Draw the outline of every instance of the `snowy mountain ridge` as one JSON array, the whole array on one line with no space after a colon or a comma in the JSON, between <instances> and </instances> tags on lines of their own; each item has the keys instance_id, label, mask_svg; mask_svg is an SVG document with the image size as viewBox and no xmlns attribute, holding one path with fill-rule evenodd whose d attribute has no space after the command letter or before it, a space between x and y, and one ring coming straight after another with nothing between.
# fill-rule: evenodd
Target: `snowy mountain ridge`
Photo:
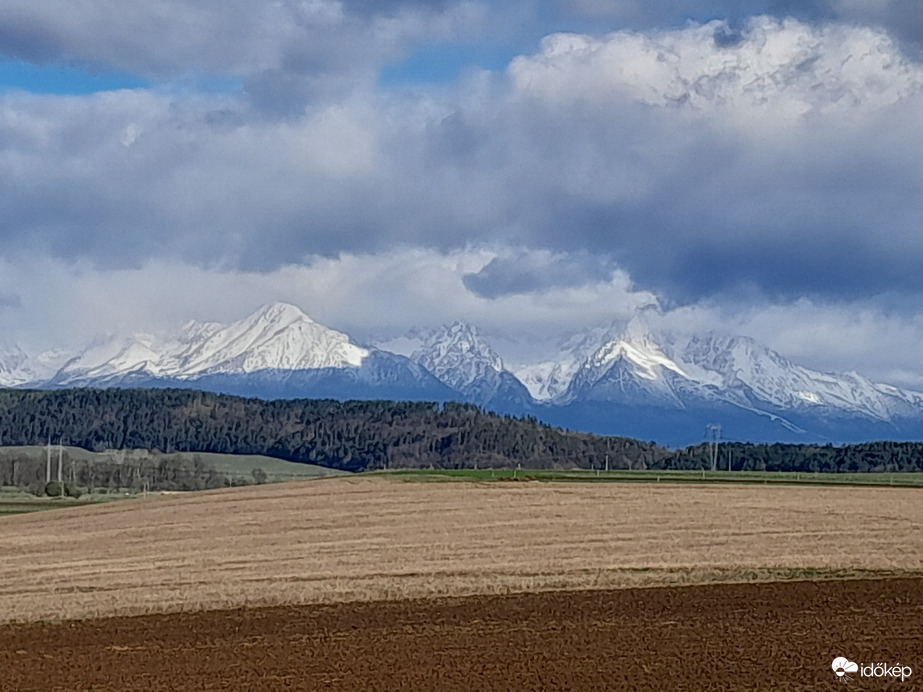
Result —
<instances>
[{"instance_id":1,"label":"snowy mountain ridge","mask_svg":"<svg viewBox=\"0 0 923 692\"><path fill-rule=\"evenodd\" d=\"M804 434L804 439L837 439L841 435L923 436L923 393L875 383L856 373L823 373L800 366L747 337L702 334L687 336L657 332L638 318L567 338L552 359L508 367L476 327L458 322L428 331L419 330L392 341L362 347L343 333L319 324L295 306L276 302L232 323L190 322L169 336L142 334L98 341L60 364L61 355L32 359L13 344L0 348L0 385L17 387L134 386L185 386L270 398L311 397L409 399L438 401L463 400L505 413L536 415L550 422L581 430L652 437L668 425L679 440L690 438L712 420L727 420L740 428L738 437Z\"/></svg>"},{"instance_id":2,"label":"snowy mountain ridge","mask_svg":"<svg viewBox=\"0 0 923 692\"><path fill-rule=\"evenodd\" d=\"M682 407L712 401L722 401L745 409L800 412L824 410L828 413L851 414L882 421L923 415L923 393L875 383L855 373L836 374L819 372L797 365L747 337L706 334L683 338L672 335L659 335L659 343L646 332L633 332L627 332L602 343L579 367L567 388L553 400L560 403L591 398L614 401L631 400L640 391L665 406Z\"/></svg>"}]
</instances>

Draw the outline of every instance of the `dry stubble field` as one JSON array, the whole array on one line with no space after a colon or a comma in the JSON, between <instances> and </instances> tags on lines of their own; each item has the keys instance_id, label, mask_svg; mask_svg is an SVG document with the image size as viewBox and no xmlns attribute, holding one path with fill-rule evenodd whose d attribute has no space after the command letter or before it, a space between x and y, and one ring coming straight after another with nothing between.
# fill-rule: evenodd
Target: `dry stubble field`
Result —
<instances>
[{"instance_id":1,"label":"dry stubble field","mask_svg":"<svg viewBox=\"0 0 923 692\"><path fill-rule=\"evenodd\" d=\"M4 518L0 523L0 619L25 623L0 627L0 689L94 689L340 689L412 687L419 689L608 688L670 685L674 689L732 689L770 689L785 677L787 689L816 689L817 680L833 680L827 655L900 657L923 674L923 501L919 489L450 482L412 483L380 478L343 478L186 495L153 496L145 500ZM764 581L808 577L814 582L684 586L717 581ZM822 580L839 576L873 576L884 571L907 579ZM168 612L169 616L113 617ZM46 676L58 668L65 677Z\"/></svg>"}]
</instances>

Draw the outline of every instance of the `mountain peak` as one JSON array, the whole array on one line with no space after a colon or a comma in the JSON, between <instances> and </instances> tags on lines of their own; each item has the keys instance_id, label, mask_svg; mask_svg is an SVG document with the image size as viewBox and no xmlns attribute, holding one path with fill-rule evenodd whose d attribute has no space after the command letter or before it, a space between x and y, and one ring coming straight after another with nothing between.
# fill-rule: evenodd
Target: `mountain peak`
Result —
<instances>
[{"instance_id":1,"label":"mountain peak","mask_svg":"<svg viewBox=\"0 0 923 692\"><path fill-rule=\"evenodd\" d=\"M331 367L358 367L369 352L352 343L347 335L317 323L296 306L288 303L278 302L264 306L246 318L210 332L203 341L195 344L193 349L179 355L187 374L223 372L250 372L269 369L298 370Z\"/></svg>"},{"instance_id":2,"label":"mountain peak","mask_svg":"<svg viewBox=\"0 0 923 692\"><path fill-rule=\"evenodd\" d=\"M511 410L520 411L529 405L531 399L525 386L511 373L505 369L501 358L475 327L465 322L457 321L431 331L413 334L418 346L409 357L434 375L442 382L475 403L501 410Z\"/></svg>"},{"instance_id":3,"label":"mountain peak","mask_svg":"<svg viewBox=\"0 0 923 692\"><path fill-rule=\"evenodd\" d=\"M475 327L467 323L457 321L436 329L422 337L422 346L410 357L438 375L441 370L456 368L464 361L471 363L476 362L480 364L480 369L487 368L499 372L504 369L502 359L484 338L480 335Z\"/></svg>"},{"instance_id":4,"label":"mountain peak","mask_svg":"<svg viewBox=\"0 0 923 692\"><path fill-rule=\"evenodd\" d=\"M663 368L671 370L684 377L688 377L679 365L663 353L659 346L647 337L636 339L621 339L609 342L602 347L584 364L584 368L606 369L619 360L630 362L639 376L653 380L658 378L658 369Z\"/></svg>"},{"instance_id":5,"label":"mountain peak","mask_svg":"<svg viewBox=\"0 0 923 692\"><path fill-rule=\"evenodd\" d=\"M284 302L275 302L263 306L253 313L250 318L252 318L274 323L291 323L299 321L315 322L297 306L293 304Z\"/></svg>"}]
</instances>

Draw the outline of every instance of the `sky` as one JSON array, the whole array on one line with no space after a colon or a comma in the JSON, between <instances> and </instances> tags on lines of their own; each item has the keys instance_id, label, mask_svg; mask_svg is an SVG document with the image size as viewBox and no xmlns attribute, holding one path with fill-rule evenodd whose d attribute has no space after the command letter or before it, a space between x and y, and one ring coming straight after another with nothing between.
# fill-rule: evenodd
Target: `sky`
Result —
<instances>
[{"instance_id":1,"label":"sky","mask_svg":"<svg viewBox=\"0 0 923 692\"><path fill-rule=\"evenodd\" d=\"M749 335L797 362L823 370L854 370L880 381L923 389L923 123L923 12L917 0L279 0L94 0L0 0L0 340L28 350L79 347L99 335L175 329L189 319L231 321L273 300L294 302L318 321L362 339L394 337L410 329L465 319L505 345L507 359L523 358L527 347L643 313L663 328Z\"/></svg>"}]
</instances>

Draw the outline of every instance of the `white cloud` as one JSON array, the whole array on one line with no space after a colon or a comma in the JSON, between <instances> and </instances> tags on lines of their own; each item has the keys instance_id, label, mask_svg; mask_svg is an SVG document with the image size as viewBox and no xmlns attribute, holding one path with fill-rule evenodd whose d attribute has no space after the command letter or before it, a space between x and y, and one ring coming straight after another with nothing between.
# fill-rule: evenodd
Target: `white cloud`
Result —
<instances>
[{"instance_id":1,"label":"white cloud","mask_svg":"<svg viewBox=\"0 0 923 692\"><path fill-rule=\"evenodd\" d=\"M458 319L470 321L493 333L509 336L542 335L549 339L620 318L625 319L641 307L657 301L651 293L635 289L625 272L615 271L611 278L486 299L465 287L464 277L480 270L509 249L484 247L446 252L409 248L371 255L345 254L335 258L316 257L267 272L200 267L183 263L153 262L134 269L99 269L88 265L36 258L1 263L0 294L16 297L0 307L0 329L32 350L67 345L74 347L100 334L171 329L189 319L226 321L238 318L266 303L282 299L297 304L318 321L358 336L381 335L396 336L416 326L435 326ZM28 281L37 275L42 281ZM541 262L547 254L539 252Z\"/></svg>"},{"instance_id":2,"label":"white cloud","mask_svg":"<svg viewBox=\"0 0 923 692\"><path fill-rule=\"evenodd\" d=\"M517 92L557 104L582 100L613 103L624 100L655 107L672 107L703 118L724 114L733 122L758 116L760 128L788 126L815 111L831 117L890 106L911 95L918 95L923 87L923 68L903 57L889 36L880 29L830 24L817 28L792 19L752 18L738 41L724 46L714 38L728 27L720 20L679 30L646 32L617 32L601 38L576 34L555 34L544 38L539 54L516 58L508 69Z\"/></svg>"}]
</instances>

